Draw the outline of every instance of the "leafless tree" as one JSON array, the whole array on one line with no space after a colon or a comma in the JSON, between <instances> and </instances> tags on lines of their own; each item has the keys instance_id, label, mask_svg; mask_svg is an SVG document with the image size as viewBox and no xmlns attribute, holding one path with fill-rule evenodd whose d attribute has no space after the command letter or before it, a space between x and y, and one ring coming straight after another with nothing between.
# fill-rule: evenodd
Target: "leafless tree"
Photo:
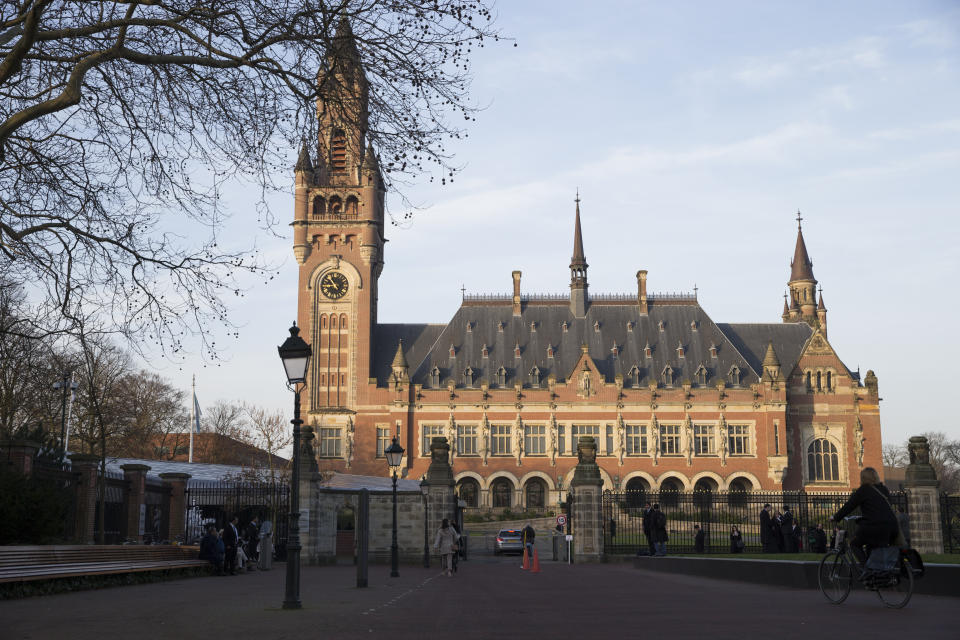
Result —
<instances>
[{"instance_id":1,"label":"leafless tree","mask_svg":"<svg viewBox=\"0 0 960 640\"><path fill-rule=\"evenodd\" d=\"M224 297L241 294L252 274L269 280L271 271L254 250L227 246L220 240L229 211L222 203L224 189L243 179L259 186L262 194L292 185L293 156L303 139L316 139L317 109L351 111L356 101L338 100L340 75L316 73L346 55L356 56L365 68L370 93L368 137L378 149L388 182L423 177L449 179L455 169L445 143L464 134L462 124L475 117L476 107L468 101L470 54L497 37L488 6L478 0L148 0L25 0L0 3L0 270L16 283L27 283L38 310L22 333L39 334L76 330L77 319L95 316L103 330L124 336L134 348L177 352L198 335L206 355L216 357L216 326L233 330ZM257 222L268 229L276 222L263 197L257 205Z\"/></svg>"},{"instance_id":2,"label":"leafless tree","mask_svg":"<svg viewBox=\"0 0 960 640\"><path fill-rule=\"evenodd\" d=\"M164 448L168 446L177 433L184 430L189 423L186 407L186 393L174 386L157 374L145 370L125 376L120 382L119 390L129 407L126 421L121 425L114 444L110 449L111 455L139 458L153 458L154 447Z\"/></svg>"},{"instance_id":3,"label":"leafless tree","mask_svg":"<svg viewBox=\"0 0 960 640\"><path fill-rule=\"evenodd\" d=\"M882 454L883 466L888 467L903 468L908 464L909 460L908 452L905 444L888 444L883 446Z\"/></svg>"},{"instance_id":4,"label":"leafless tree","mask_svg":"<svg viewBox=\"0 0 960 640\"><path fill-rule=\"evenodd\" d=\"M292 433L282 412L271 412L264 408L249 404L244 404L244 411L251 436L251 444L261 449L267 453L267 466L270 480L274 482L278 481L278 471L275 461L280 452L292 443Z\"/></svg>"}]
</instances>

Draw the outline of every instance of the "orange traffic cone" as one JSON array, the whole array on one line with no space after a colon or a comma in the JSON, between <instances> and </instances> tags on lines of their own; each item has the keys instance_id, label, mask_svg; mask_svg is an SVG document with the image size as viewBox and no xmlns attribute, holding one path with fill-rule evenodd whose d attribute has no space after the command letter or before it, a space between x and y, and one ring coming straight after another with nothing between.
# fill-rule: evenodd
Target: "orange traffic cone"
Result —
<instances>
[{"instance_id":1,"label":"orange traffic cone","mask_svg":"<svg viewBox=\"0 0 960 640\"><path fill-rule=\"evenodd\" d=\"M529 569L529 559L527 550L526 546L524 547L523 556L522 569L525 570Z\"/></svg>"},{"instance_id":2,"label":"orange traffic cone","mask_svg":"<svg viewBox=\"0 0 960 640\"><path fill-rule=\"evenodd\" d=\"M532 564L531 573L540 573L540 566L537 549L535 548L533 552L533 559Z\"/></svg>"}]
</instances>

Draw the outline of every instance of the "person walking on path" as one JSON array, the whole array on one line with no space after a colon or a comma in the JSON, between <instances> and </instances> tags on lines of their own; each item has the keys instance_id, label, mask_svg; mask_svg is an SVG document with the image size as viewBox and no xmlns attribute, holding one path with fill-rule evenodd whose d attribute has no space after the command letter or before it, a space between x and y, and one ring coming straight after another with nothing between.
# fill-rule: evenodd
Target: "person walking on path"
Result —
<instances>
[{"instance_id":1,"label":"person walking on path","mask_svg":"<svg viewBox=\"0 0 960 640\"><path fill-rule=\"evenodd\" d=\"M434 545L435 549L438 549L442 558L442 566L444 567L446 576L452 577L452 556L456 549L459 536L454 528L450 526L449 520L444 518L440 527L437 532Z\"/></svg>"},{"instance_id":2,"label":"person walking on path","mask_svg":"<svg viewBox=\"0 0 960 640\"><path fill-rule=\"evenodd\" d=\"M527 522L522 532L522 537L525 550L526 550L528 559L532 562L536 535L535 531L530 522Z\"/></svg>"},{"instance_id":3,"label":"person walking on path","mask_svg":"<svg viewBox=\"0 0 960 640\"><path fill-rule=\"evenodd\" d=\"M247 526L245 531L246 537L246 542L245 555L248 557L247 570L252 571L256 568L257 558L257 554L260 538L258 517L254 516Z\"/></svg>"},{"instance_id":4,"label":"person walking on path","mask_svg":"<svg viewBox=\"0 0 960 640\"><path fill-rule=\"evenodd\" d=\"M730 538L730 553L742 553L745 545L742 535L739 529L736 525L733 525L731 529Z\"/></svg>"},{"instance_id":5,"label":"person walking on path","mask_svg":"<svg viewBox=\"0 0 960 640\"><path fill-rule=\"evenodd\" d=\"M651 522L652 532L655 549L654 556L666 556L666 544L668 540L667 529L667 520L666 516L660 509L658 503L655 503L652 508Z\"/></svg>"},{"instance_id":6,"label":"person walking on path","mask_svg":"<svg viewBox=\"0 0 960 640\"><path fill-rule=\"evenodd\" d=\"M759 515L761 544L763 553L773 553L777 552L776 543L774 539L773 526L771 515L772 506L768 503L763 506Z\"/></svg>"},{"instance_id":7,"label":"person walking on path","mask_svg":"<svg viewBox=\"0 0 960 640\"><path fill-rule=\"evenodd\" d=\"M237 527L239 520L235 514L230 520L224 530L223 537L223 541L225 549L225 569L231 575L236 575L237 554L239 538L239 533Z\"/></svg>"},{"instance_id":8,"label":"person walking on path","mask_svg":"<svg viewBox=\"0 0 960 640\"><path fill-rule=\"evenodd\" d=\"M260 547L258 551L258 568L261 570L268 570L272 569L273 542L273 526L271 520L264 520L260 528Z\"/></svg>"}]
</instances>

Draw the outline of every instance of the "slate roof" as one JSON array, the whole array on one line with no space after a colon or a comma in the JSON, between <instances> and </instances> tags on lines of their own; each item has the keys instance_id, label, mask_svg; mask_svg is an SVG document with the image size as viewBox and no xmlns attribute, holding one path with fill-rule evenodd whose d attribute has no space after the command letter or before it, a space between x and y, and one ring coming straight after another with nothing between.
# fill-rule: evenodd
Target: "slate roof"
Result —
<instances>
[{"instance_id":1,"label":"slate roof","mask_svg":"<svg viewBox=\"0 0 960 640\"><path fill-rule=\"evenodd\" d=\"M471 368L475 387L485 378L495 388L500 366L506 371L506 388L518 382L529 387L529 372L537 366L543 385L551 373L560 382L569 376L581 355L581 345L588 344L588 353L608 383L621 373L628 387L631 383L630 372L636 365L641 386L649 379L659 380L667 364L672 368L675 386L687 379L696 382L695 373L702 364L708 372L707 384L713 386L720 379L727 380L732 365L740 369L742 386L758 381L762 371L762 361L768 341L772 340L786 374L793 368L812 330L804 323L739 325L716 324L693 299L686 301L652 303L646 316L640 314L637 304L593 303L582 320L574 317L567 304L550 301L525 303L520 317L514 317L510 301L481 304L465 301L447 325L379 325L376 335L375 372L379 384L387 384L398 341L402 338L412 381L433 389L431 372L435 366L440 371L440 388L445 388L451 376L459 388L464 385L464 370ZM645 356L645 346L650 345L650 357ZM716 358L709 352L716 345ZM548 356L548 347L552 347L553 357ZM483 357L484 344L489 354Z\"/></svg>"}]
</instances>

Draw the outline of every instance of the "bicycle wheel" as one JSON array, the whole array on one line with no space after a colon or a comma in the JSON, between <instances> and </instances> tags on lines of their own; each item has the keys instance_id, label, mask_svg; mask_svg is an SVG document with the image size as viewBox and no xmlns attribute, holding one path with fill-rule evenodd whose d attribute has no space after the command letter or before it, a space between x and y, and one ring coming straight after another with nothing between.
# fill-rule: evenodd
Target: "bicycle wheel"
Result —
<instances>
[{"instance_id":1,"label":"bicycle wheel","mask_svg":"<svg viewBox=\"0 0 960 640\"><path fill-rule=\"evenodd\" d=\"M914 577L912 568L909 563L905 558L901 558L899 562L899 573L893 578L891 578L891 582L877 590L878 596L887 608L902 608L908 603L912 596L914 588Z\"/></svg>"},{"instance_id":2,"label":"bicycle wheel","mask_svg":"<svg viewBox=\"0 0 960 640\"><path fill-rule=\"evenodd\" d=\"M820 562L818 573L818 580L821 591L827 600L834 604L840 604L847 598L850 592L853 580L853 569L846 555L834 550L827 553Z\"/></svg>"}]
</instances>

